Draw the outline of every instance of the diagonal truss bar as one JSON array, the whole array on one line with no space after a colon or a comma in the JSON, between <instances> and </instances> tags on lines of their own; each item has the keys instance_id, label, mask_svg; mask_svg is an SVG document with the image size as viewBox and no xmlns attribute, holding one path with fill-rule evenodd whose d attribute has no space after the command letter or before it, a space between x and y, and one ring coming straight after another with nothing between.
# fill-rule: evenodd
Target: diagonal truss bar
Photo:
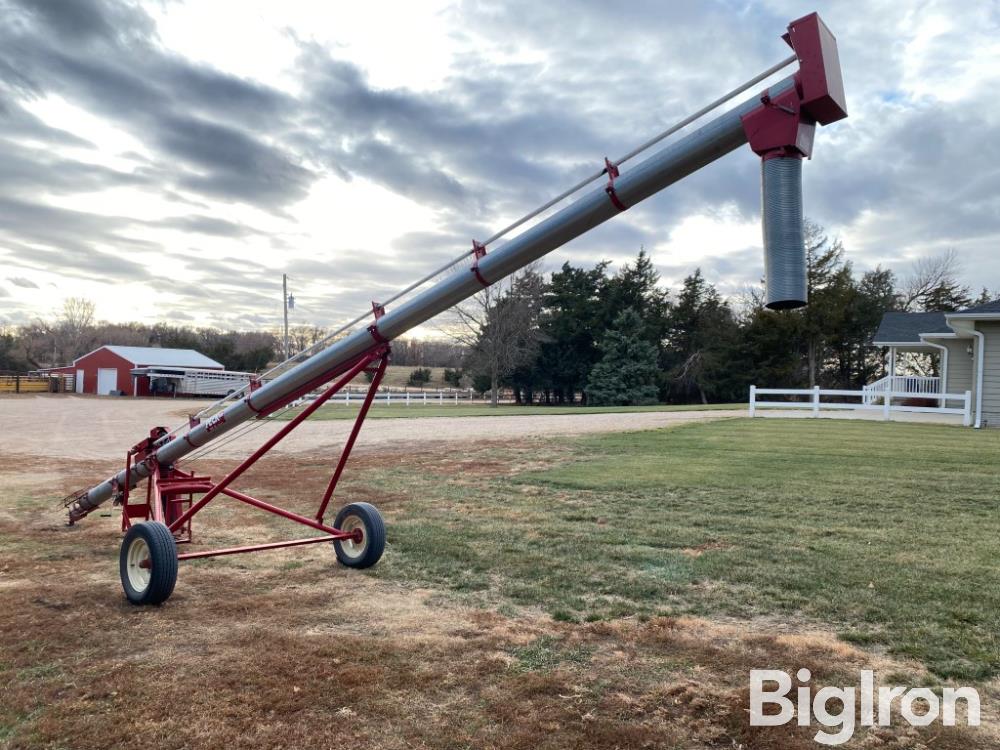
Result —
<instances>
[{"instance_id":1,"label":"diagonal truss bar","mask_svg":"<svg viewBox=\"0 0 1000 750\"><path fill-rule=\"evenodd\" d=\"M266 543L236 547L179 554L177 560L188 560L230 555L234 554L299 546L327 542L332 542L346 537L342 535L327 535L287 541Z\"/></svg>"},{"instance_id":2,"label":"diagonal truss bar","mask_svg":"<svg viewBox=\"0 0 1000 750\"><path fill-rule=\"evenodd\" d=\"M360 357L344 376L336 382L278 432L216 484L195 504L171 523L169 527L172 532L179 528L218 495L300 424L376 359L387 356L386 346L378 346ZM314 521L307 519L310 526Z\"/></svg>"},{"instance_id":3,"label":"diagonal truss bar","mask_svg":"<svg viewBox=\"0 0 1000 750\"><path fill-rule=\"evenodd\" d=\"M368 391L344 448L342 452L334 473L325 491L316 517L317 521L322 522L329 503L341 476L367 414L371 406L388 364L388 356L382 358L374 375Z\"/></svg>"},{"instance_id":4,"label":"diagonal truss bar","mask_svg":"<svg viewBox=\"0 0 1000 750\"><path fill-rule=\"evenodd\" d=\"M315 520L258 499L228 487L219 491L232 498L244 503L295 522L340 538L346 538L352 535L348 533L343 533L336 529Z\"/></svg>"}]
</instances>

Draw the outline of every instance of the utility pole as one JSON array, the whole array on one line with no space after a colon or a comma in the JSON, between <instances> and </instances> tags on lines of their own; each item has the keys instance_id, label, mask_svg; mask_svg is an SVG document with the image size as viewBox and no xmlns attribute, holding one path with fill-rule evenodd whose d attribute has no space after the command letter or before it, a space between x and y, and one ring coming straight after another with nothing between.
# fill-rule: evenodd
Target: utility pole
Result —
<instances>
[{"instance_id":1,"label":"utility pole","mask_svg":"<svg viewBox=\"0 0 1000 750\"><path fill-rule=\"evenodd\" d=\"M289 357L288 319L288 304L287 281L287 274L282 274L283 296L284 335L283 339L284 351L284 358L286 361Z\"/></svg>"}]
</instances>

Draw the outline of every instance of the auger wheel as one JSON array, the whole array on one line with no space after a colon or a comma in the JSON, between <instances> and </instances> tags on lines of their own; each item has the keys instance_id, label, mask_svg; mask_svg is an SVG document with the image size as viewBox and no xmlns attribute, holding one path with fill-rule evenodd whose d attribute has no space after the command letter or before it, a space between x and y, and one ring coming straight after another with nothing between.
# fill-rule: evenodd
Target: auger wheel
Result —
<instances>
[{"instance_id":1,"label":"auger wheel","mask_svg":"<svg viewBox=\"0 0 1000 750\"><path fill-rule=\"evenodd\" d=\"M335 528L344 532L351 532L355 535L349 539L338 540L333 543L338 561L346 567L365 568L373 566L381 557L384 551L386 538L386 531L383 519L377 509L369 503L359 502L344 506L339 512L334 523Z\"/></svg>"},{"instance_id":2,"label":"auger wheel","mask_svg":"<svg viewBox=\"0 0 1000 750\"><path fill-rule=\"evenodd\" d=\"M126 598L134 605L153 605L162 603L171 595L176 582L178 571L178 555L175 539L166 525L158 522L144 522L133 525L125 535L120 548L120 575Z\"/></svg>"}]
</instances>

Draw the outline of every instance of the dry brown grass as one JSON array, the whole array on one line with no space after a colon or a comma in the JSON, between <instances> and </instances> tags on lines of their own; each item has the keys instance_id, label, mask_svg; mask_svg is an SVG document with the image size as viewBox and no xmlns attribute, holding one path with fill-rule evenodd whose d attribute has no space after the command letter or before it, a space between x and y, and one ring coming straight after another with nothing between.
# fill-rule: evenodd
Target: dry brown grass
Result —
<instances>
[{"instance_id":1,"label":"dry brown grass","mask_svg":"<svg viewBox=\"0 0 1000 750\"><path fill-rule=\"evenodd\" d=\"M125 603L117 579L118 519L93 516L75 528L66 528L53 500L109 471L105 463L64 461L55 473L50 459L8 456L0 459L0 540L0 748L287 748L348 746L386 748L729 748L789 750L813 748L812 731L791 726L765 730L748 727L747 675L750 667L811 668L815 684L848 684L862 667L921 680L922 669L848 646L826 632L794 626L663 618L571 625L528 611L512 616L465 606L430 589L392 583L335 566L331 550L309 547L183 565L175 596L163 608L137 609ZM280 492L292 507L309 508L331 462L327 456L273 459L242 485L267 496ZM523 446L497 459L495 446L471 446L461 454L431 450L390 457L435 474L505 473L523 469L536 447ZM997 746L995 733L890 729L870 736L859 731L855 748L984 748ZM273 533L279 528L268 516L231 506L210 508L195 534L208 543L226 543ZM371 499L388 511L407 501L406 493L386 494L353 483L349 499ZM352 470L388 459L382 452L359 457Z\"/></svg>"}]
</instances>

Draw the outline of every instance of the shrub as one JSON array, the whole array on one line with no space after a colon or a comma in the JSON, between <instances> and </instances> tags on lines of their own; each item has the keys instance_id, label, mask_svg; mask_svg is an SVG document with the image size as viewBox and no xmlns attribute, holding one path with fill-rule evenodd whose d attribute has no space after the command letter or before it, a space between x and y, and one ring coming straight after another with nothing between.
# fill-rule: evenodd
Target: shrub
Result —
<instances>
[{"instance_id":1,"label":"shrub","mask_svg":"<svg viewBox=\"0 0 1000 750\"><path fill-rule=\"evenodd\" d=\"M427 384L431 379L431 370L428 368L416 368L410 372L407 384L410 386L422 386Z\"/></svg>"}]
</instances>

